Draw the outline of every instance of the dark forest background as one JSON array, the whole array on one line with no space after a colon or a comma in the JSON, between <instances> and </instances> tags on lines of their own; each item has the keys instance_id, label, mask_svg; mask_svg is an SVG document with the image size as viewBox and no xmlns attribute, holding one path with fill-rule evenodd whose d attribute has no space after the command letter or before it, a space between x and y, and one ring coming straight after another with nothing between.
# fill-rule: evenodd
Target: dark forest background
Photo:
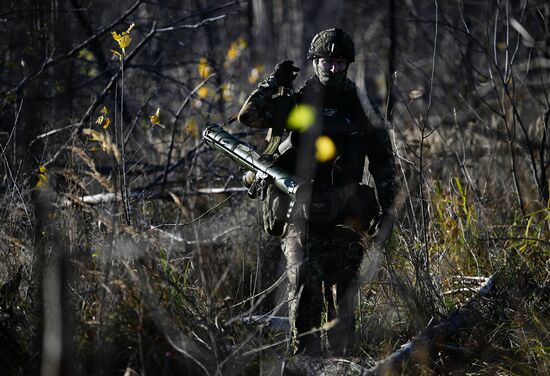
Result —
<instances>
[{"instance_id":1,"label":"dark forest background","mask_svg":"<svg viewBox=\"0 0 550 376\"><path fill-rule=\"evenodd\" d=\"M337 1L287 0L209 1L3 0L0 5L0 308L0 369L2 374L157 375L233 375L280 374L289 355L286 335L248 318L259 315L285 316L285 275L277 240L262 233L261 205L241 188L239 167L202 144L200 134L209 122L221 122L236 113L252 89L283 59L292 59L301 69L297 86L313 73L305 55L311 39L319 30L336 26L344 28L355 40L357 56L349 71L366 106L368 92L388 120L398 168L400 192L397 199L398 222L384 252L373 252L366 282L358 295L358 347L351 361L365 369L392 353L426 326L442 321L470 299L492 275L493 294L477 303L479 320L437 343L437 350L410 363L404 374L545 374L550 368L548 323L549 233L550 4L544 0L360 0ZM265 134L234 123L226 129L260 148Z\"/></svg>"}]
</instances>

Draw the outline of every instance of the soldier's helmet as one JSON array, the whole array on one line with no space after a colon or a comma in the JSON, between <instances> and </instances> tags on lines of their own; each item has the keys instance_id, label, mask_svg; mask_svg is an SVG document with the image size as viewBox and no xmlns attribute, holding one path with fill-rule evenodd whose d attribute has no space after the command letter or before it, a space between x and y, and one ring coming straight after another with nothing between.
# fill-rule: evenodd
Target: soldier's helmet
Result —
<instances>
[{"instance_id":1,"label":"soldier's helmet","mask_svg":"<svg viewBox=\"0 0 550 376\"><path fill-rule=\"evenodd\" d=\"M313 38L307 54L307 59L311 60L319 58L334 57L342 57L347 59L349 63L354 62L355 58L355 49L354 44L350 36L340 28L332 28L320 32Z\"/></svg>"}]
</instances>

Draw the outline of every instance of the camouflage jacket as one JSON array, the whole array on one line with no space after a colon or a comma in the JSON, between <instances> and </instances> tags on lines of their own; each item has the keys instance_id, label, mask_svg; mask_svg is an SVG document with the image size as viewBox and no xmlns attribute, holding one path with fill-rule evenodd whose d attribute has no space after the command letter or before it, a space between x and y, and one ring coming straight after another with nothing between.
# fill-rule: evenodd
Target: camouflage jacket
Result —
<instances>
[{"instance_id":1,"label":"camouflage jacket","mask_svg":"<svg viewBox=\"0 0 550 376\"><path fill-rule=\"evenodd\" d=\"M301 153L293 159L290 166L284 166L293 169L298 177L314 179L315 185L343 186L350 183L358 183L362 181L366 155L369 161L369 171L374 179L380 206L383 210L391 208L396 193L395 168L392 146L386 125L377 109L370 103L366 115L358 98L356 85L348 78L343 88L337 92L327 90L319 81L315 75L305 82L304 86L295 94L296 104L309 104L316 109L316 123L305 132L291 131L292 144ZM248 98L239 113L238 120L244 125L255 128L272 128L275 115L274 98L278 90L275 82L269 80L260 83L258 88ZM315 139L320 135L327 135L334 141L337 151L335 158L330 163L319 163L315 161ZM306 176L309 170L310 176Z\"/></svg>"}]
</instances>

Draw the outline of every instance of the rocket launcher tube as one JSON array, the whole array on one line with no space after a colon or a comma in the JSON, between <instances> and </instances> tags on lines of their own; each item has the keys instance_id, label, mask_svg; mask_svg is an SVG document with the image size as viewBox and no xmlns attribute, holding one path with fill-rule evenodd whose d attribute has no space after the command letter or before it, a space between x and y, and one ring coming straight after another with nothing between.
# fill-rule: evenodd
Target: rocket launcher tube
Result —
<instances>
[{"instance_id":1,"label":"rocket launcher tube","mask_svg":"<svg viewBox=\"0 0 550 376\"><path fill-rule=\"evenodd\" d=\"M255 149L241 141L226 131L216 124L211 124L203 132L203 141L210 147L220 151L244 168L255 173L258 180L259 179L272 181L277 188L295 200L299 194L301 185L285 170L275 165L271 161L263 160L261 156Z\"/></svg>"}]
</instances>

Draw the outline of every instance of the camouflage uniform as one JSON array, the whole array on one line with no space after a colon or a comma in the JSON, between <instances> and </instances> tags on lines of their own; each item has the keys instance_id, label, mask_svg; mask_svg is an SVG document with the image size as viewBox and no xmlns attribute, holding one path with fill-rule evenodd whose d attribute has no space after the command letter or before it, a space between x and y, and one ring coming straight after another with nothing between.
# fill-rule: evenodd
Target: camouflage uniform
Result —
<instances>
[{"instance_id":1,"label":"camouflage uniform","mask_svg":"<svg viewBox=\"0 0 550 376\"><path fill-rule=\"evenodd\" d=\"M352 349L355 322L354 313L359 269L364 251L364 237L354 227L354 221L349 214L357 204L354 200L358 196L341 194L349 187L357 187L362 180L366 155L369 159L369 170L375 181L379 205L383 211L390 210L395 194L395 172L392 149L387 130L379 114L371 110L367 117L359 101L354 83L345 77L336 88L323 85L317 73L305 82L304 86L295 94L296 103L312 105L316 110L316 123L301 134L293 130L289 136L293 146L279 157L278 162L298 177L307 181L313 180L310 202L292 218L292 222L286 225L282 240L282 248L287 260L289 311L295 350L300 352L319 353L321 349L319 332L314 330L321 325L321 314L325 305L329 321L338 318L337 322L328 332L329 348L335 353L344 353ZM239 114L239 121L247 126L257 128L270 128L273 124L275 108L273 98L278 92L279 86L273 76L260 84L247 100ZM318 163L315 158L315 141L320 134L331 138L336 145L337 155L328 163ZM328 198L337 214L325 221L314 215L317 197Z\"/></svg>"}]
</instances>

